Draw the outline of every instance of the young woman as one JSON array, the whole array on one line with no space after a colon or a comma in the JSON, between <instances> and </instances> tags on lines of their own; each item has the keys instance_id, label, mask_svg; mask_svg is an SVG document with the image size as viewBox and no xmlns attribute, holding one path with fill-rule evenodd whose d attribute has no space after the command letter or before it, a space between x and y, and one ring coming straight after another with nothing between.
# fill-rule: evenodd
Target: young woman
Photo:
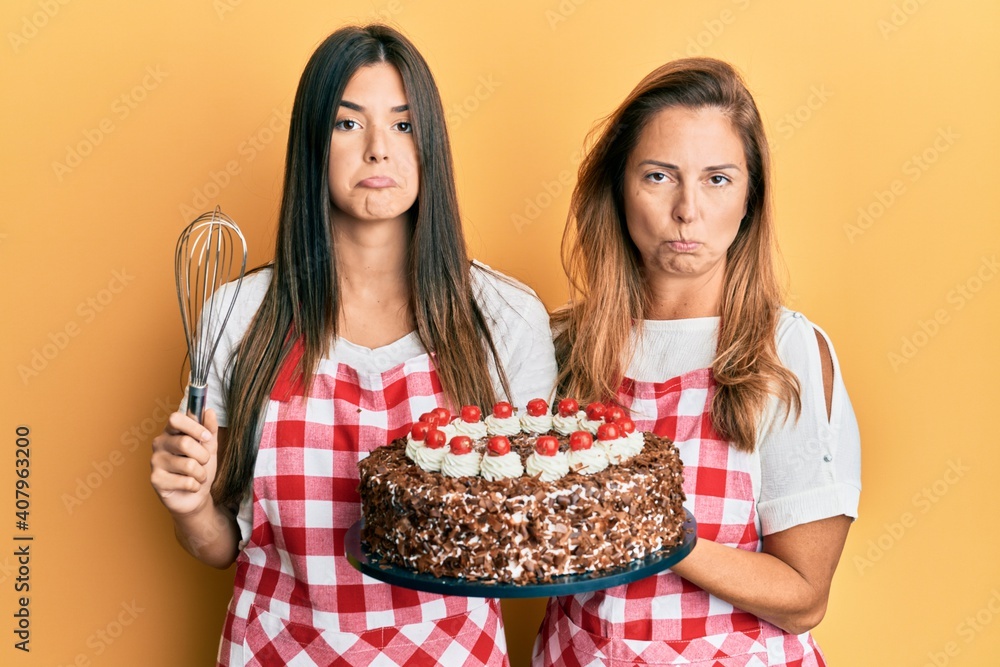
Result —
<instances>
[{"instance_id":1,"label":"young woman","mask_svg":"<svg viewBox=\"0 0 1000 667\"><path fill-rule=\"evenodd\" d=\"M858 504L860 484L859 433L832 346L824 333L800 314L781 307L773 265L768 146L755 103L734 69L712 58L671 62L648 75L609 118L581 167L564 244L566 267L576 291L569 306L555 318L561 394L616 401L630 410L637 427L674 439L685 464L686 505L698 521L698 540L691 554L669 572L601 592L551 600L534 651L534 665L659 664L712 665L824 665L823 657L808 631L823 618L832 578Z\"/></svg>"},{"instance_id":2,"label":"young woman","mask_svg":"<svg viewBox=\"0 0 1000 667\"><path fill-rule=\"evenodd\" d=\"M151 482L174 519L178 540L194 556L221 569L236 561L235 591L228 612L218 658L219 665L340 664L422 664L442 660L474 665L506 664L506 648L498 601L424 594L393 587L362 576L344 558L344 534L360 517L357 462L373 449L404 435L420 414L442 405L454 412L463 404L489 406L503 398L518 406L552 392L556 370L546 311L533 294L467 258L454 189L451 159L440 98L426 62L405 38L385 26L340 29L319 46L302 74L293 109L274 263L246 278L215 359L204 426L177 412L153 445Z\"/></svg>"}]
</instances>

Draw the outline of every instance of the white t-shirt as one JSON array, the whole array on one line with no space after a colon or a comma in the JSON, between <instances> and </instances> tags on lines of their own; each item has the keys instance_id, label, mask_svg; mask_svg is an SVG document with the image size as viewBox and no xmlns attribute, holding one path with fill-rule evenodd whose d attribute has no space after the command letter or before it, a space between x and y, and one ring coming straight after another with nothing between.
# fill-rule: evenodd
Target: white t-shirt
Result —
<instances>
[{"instance_id":1,"label":"white t-shirt","mask_svg":"<svg viewBox=\"0 0 1000 667\"><path fill-rule=\"evenodd\" d=\"M796 421L794 414L786 420L784 411L773 397L758 426L758 440L752 459L751 475L757 507L758 529L764 536L805 523L843 514L857 519L860 490L860 437L856 418L845 387L835 352L825 333L799 313L783 308L776 332L777 351L782 363L799 378L803 411ZM641 331L633 329L634 356L625 375L638 381L660 382L691 371L710 367L716 354L719 317L674 320L644 320ZM820 354L815 331L819 331L827 341L833 362L834 376L831 412L828 420Z\"/></svg>"}]
</instances>

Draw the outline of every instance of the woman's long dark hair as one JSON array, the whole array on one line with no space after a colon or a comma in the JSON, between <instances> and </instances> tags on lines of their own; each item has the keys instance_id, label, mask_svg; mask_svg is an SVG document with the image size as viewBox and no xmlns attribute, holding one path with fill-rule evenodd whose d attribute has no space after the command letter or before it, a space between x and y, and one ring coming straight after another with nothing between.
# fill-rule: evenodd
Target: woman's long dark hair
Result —
<instances>
[{"instance_id":1,"label":"woman's long dark hair","mask_svg":"<svg viewBox=\"0 0 1000 667\"><path fill-rule=\"evenodd\" d=\"M388 62L400 72L409 104L420 169L419 196L410 212L412 233L409 261L410 301L418 335L425 348L435 354L435 366L445 393L454 404L492 405L496 398L489 371L488 354L494 359L504 392L509 395L508 384L483 316L474 299L470 279L470 268L457 203L450 148L440 96L428 65L413 45L395 30L379 24L362 27L345 27L333 33L317 48L305 68L297 90L290 124L283 192L271 280L264 299L234 356L227 396L229 440L221 456L212 496L218 504L238 505L252 478L258 442L257 426L280 369L294 343L300 340L305 350L297 371L306 387L336 336L340 296L331 218L328 170L330 145L336 113L348 81L359 68Z\"/></svg>"}]
</instances>

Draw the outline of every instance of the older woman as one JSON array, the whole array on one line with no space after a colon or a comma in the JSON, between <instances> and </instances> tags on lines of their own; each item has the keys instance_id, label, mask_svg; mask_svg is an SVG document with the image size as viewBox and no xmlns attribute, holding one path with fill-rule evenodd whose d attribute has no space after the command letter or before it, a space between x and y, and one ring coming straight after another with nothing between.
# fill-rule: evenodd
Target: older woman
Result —
<instances>
[{"instance_id":1,"label":"older woman","mask_svg":"<svg viewBox=\"0 0 1000 667\"><path fill-rule=\"evenodd\" d=\"M218 657L219 665L347 664L506 664L506 648L498 601L425 594L393 587L362 576L343 558L345 532L360 517L357 462L373 449L403 435L420 414L439 406L491 405L501 396L518 406L552 391L556 370L546 310L532 293L467 258L455 195L451 159L440 99L428 66L410 42L391 29L378 26L339 29L318 47L304 70L294 102L274 262L245 279L215 360L204 426L177 412L153 445L151 482L173 518L178 541L196 558L220 568L237 562L235 585Z\"/></svg>"},{"instance_id":2,"label":"older woman","mask_svg":"<svg viewBox=\"0 0 1000 667\"><path fill-rule=\"evenodd\" d=\"M859 433L834 352L826 334L800 314L782 307L772 265L773 231L768 149L756 104L732 66L709 58L671 62L648 75L609 118L581 167L564 244L567 270L577 293L555 321L561 392L591 400L614 400L630 410L637 427L674 439L685 464L686 506L697 519L699 540L692 553L669 572L600 592L551 600L534 651L534 665L659 664L712 665L824 665L822 655L808 631L824 617L832 578L857 508L860 486Z\"/></svg>"}]
</instances>

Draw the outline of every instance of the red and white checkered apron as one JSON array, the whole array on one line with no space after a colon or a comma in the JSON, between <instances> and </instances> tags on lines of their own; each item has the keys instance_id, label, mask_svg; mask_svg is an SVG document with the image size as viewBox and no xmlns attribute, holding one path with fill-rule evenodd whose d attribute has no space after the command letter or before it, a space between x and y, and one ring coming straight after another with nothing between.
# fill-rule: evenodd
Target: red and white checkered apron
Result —
<instances>
[{"instance_id":1,"label":"red and white checkered apron","mask_svg":"<svg viewBox=\"0 0 1000 667\"><path fill-rule=\"evenodd\" d=\"M217 663L226 667L248 666L507 665L506 646L499 603L495 600L426 594L388 585L357 572L345 559L345 533L360 517L358 462L374 449L406 434L409 425L421 414L445 402L430 355L423 354L383 373L363 373L330 359L322 361L307 396L300 382L293 381L293 370L303 351L297 345L280 372L267 407L253 481L253 526L249 542L238 556L234 595L229 607Z\"/></svg>"},{"instance_id":2,"label":"red and white checkered apron","mask_svg":"<svg viewBox=\"0 0 1000 667\"><path fill-rule=\"evenodd\" d=\"M534 648L533 665L563 667L650 664L680 664L702 667L772 666L825 667L824 659L809 634L793 636L747 612L740 610L668 571L642 580L598 592L551 599ZM619 391L619 401L629 410L637 428L673 439L685 464L684 475L685 507L695 514L698 538L756 552L763 547L756 523L756 510L750 473L751 455L733 449L711 426L710 411L715 385L710 369L700 369L660 383L639 382L626 378Z\"/></svg>"}]
</instances>

